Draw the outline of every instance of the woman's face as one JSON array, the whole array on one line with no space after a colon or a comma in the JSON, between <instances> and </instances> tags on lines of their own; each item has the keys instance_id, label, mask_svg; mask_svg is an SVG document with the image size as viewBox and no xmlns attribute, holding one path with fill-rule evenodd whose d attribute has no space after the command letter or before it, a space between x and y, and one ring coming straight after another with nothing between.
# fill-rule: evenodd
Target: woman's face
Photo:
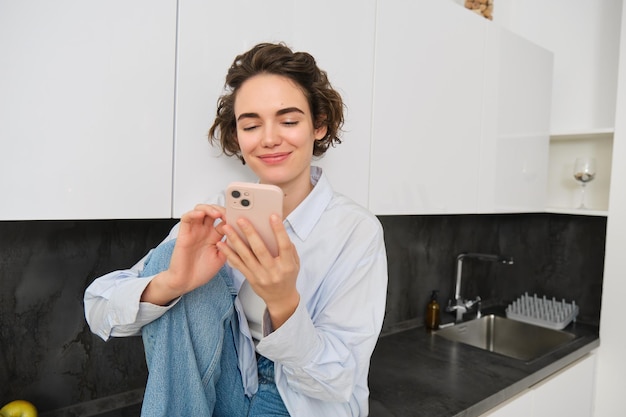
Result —
<instances>
[{"instance_id":1,"label":"woman's face","mask_svg":"<svg viewBox=\"0 0 626 417\"><path fill-rule=\"evenodd\" d=\"M312 116L306 97L298 85L288 78L272 74L260 74L249 79L242 84L237 93L234 106L237 130L237 137L241 153L246 163L259 178L261 183L275 184L285 190L295 187L310 186L310 169L314 140L323 138L326 133L326 126L314 129Z\"/></svg>"}]
</instances>

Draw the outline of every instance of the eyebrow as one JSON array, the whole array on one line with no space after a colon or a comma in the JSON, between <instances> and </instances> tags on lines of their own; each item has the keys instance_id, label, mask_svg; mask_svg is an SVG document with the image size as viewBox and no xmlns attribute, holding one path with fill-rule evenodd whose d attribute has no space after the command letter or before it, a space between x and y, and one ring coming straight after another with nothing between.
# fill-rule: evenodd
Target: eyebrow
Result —
<instances>
[{"instance_id":1,"label":"eyebrow","mask_svg":"<svg viewBox=\"0 0 626 417\"><path fill-rule=\"evenodd\" d=\"M294 112L305 114L302 110L296 107L289 107L287 108L281 109L276 112L277 117L278 116ZM237 121L239 121L246 118L259 118L259 114L257 113L243 113L237 117Z\"/></svg>"}]
</instances>

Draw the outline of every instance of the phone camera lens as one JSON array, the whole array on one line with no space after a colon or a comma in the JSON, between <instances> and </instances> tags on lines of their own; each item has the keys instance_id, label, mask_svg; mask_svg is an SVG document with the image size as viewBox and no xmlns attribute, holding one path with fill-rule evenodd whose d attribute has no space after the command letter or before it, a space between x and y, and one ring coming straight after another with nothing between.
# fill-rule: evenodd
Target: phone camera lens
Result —
<instances>
[{"instance_id":1,"label":"phone camera lens","mask_svg":"<svg viewBox=\"0 0 626 417\"><path fill-rule=\"evenodd\" d=\"M250 205L250 201L247 199L242 199L241 201L241 205L244 207L248 207Z\"/></svg>"},{"instance_id":2,"label":"phone camera lens","mask_svg":"<svg viewBox=\"0 0 626 417\"><path fill-rule=\"evenodd\" d=\"M241 194L239 191L235 190L234 189L231 193L232 197L234 198L238 198L242 195Z\"/></svg>"}]
</instances>

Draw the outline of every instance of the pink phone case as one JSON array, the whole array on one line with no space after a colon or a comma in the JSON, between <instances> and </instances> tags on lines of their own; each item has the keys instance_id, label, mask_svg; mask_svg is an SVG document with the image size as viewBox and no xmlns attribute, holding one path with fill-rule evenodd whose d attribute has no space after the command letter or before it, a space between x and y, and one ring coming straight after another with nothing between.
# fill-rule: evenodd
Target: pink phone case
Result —
<instances>
[{"instance_id":1,"label":"pink phone case","mask_svg":"<svg viewBox=\"0 0 626 417\"><path fill-rule=\"evenodd\" d=\"M234 182L229 185L226 190L226 223L233 227L246 244L249 244L247 239L243 233L239 228L236 221L240 218L244 218L251 222L257 232L263 240L273 257L278 255L278 246L269 220L271 215L276 213L282 220L283 191L278 187L273 185L269 185L252 183Z\"/></svg>"}]
</instances>

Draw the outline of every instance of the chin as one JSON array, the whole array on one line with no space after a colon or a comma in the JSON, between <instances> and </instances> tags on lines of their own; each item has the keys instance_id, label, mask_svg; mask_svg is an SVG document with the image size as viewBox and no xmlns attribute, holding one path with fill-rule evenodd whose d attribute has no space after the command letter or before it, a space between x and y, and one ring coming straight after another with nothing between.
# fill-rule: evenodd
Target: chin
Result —
<instances>
[{"instance_id":1,"label":"chin","mask_svg":"<svg viewBox=\"0 0 626 417\"><path fill-rule=\"evenodd\" d=\"M266 183L278 185L278 184L287 182L293 178L293 172L288 168L284 166L270 166L265 165L261 166L257 166L253 170L259 179L262 183Z\"/></svg>"},{"instance_id":2,"label":"chin","mask_svg":"<svg viewBox=\"0 0 626 417\"><path fill-rule=\"evenodd\" d=\"M306 176L308 181L310 174L310 164L303 166L305 164L283 163L282 164L272 165L261 164L249 165L252 170L257 176L262 183L271 184L279 186L289 183L297 182L300 177Z\"/></svg>"}]
</instances>

